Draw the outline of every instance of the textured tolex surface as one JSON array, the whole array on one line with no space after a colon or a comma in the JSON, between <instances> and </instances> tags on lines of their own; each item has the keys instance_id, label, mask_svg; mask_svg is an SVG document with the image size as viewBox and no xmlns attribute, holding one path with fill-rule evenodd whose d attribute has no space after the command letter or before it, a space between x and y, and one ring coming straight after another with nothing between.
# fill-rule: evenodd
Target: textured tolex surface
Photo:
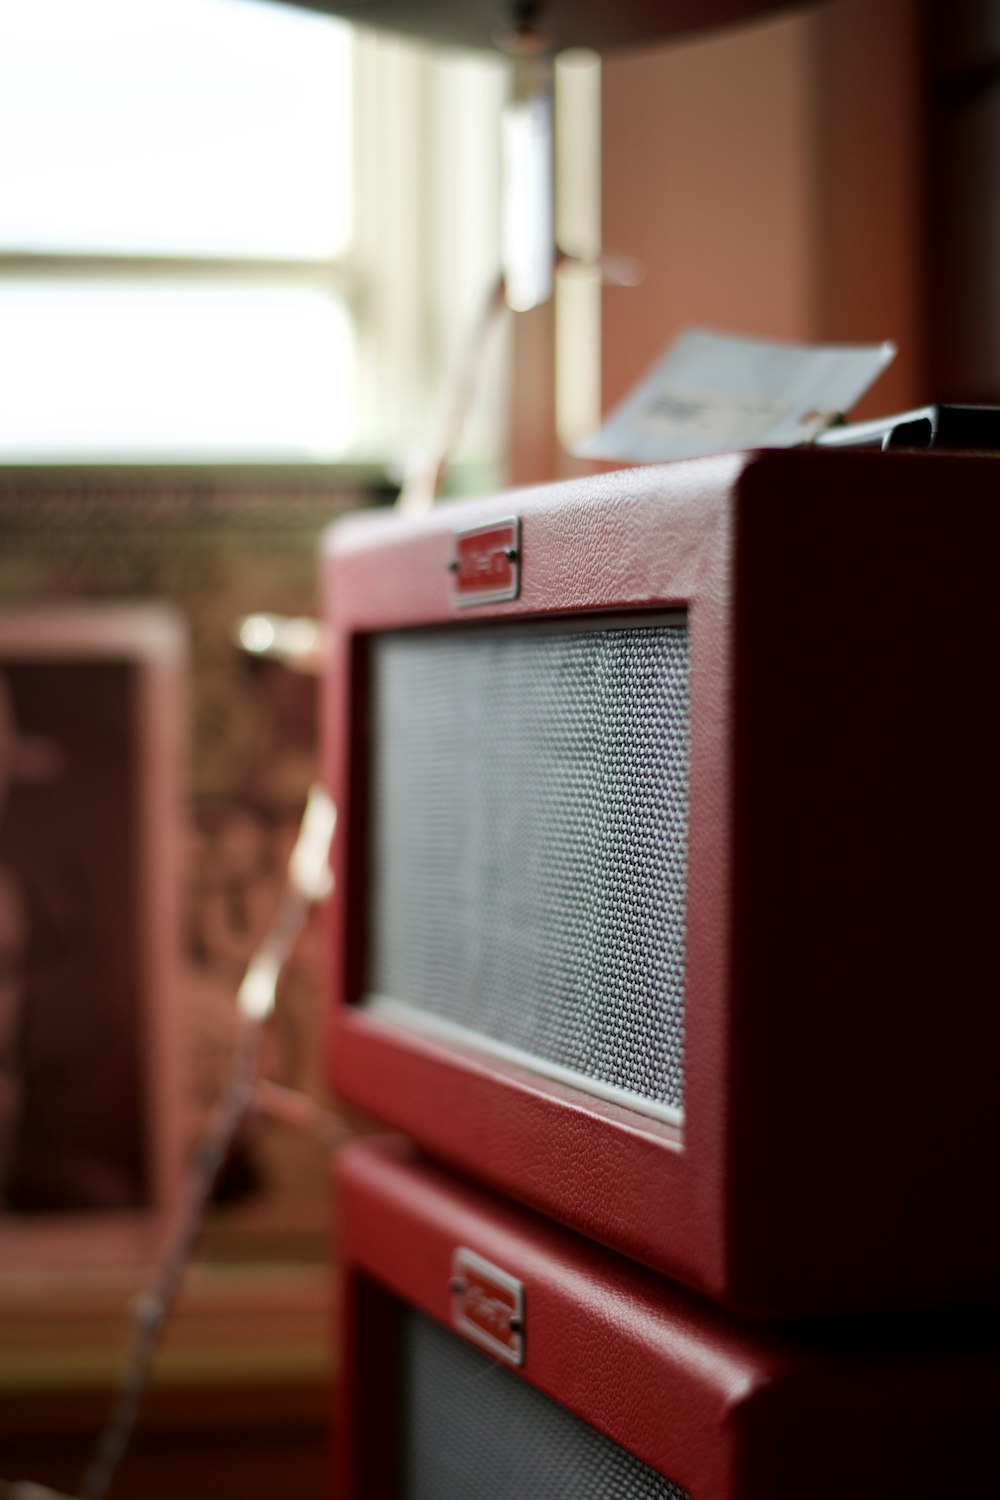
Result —
<instances>
[{"instance_id":1,"label":"textured tolex surface","mask_svg":"<svg viewBox=\"0 0 1000 1500\"><path fill-rule=\"evenodd\" d=\"M1000 838L1000 636L996 629L996 559L1000 546L996 457L803 450L696 460L457 504L422 518L364 517L344 523L330 542L328 580L331 633L327 767L343 819L334 855L338 885L330 908L333 1072L340 1092L459 1170L751 1316L803 1317L998 1305L994 1178L1000 1103L995 1077L1000 1025L995 865ZM399 1023L363 1004L369 817L366 651L373 635L452 631L456 658L466 631L580 623L596 632L630 616L629 629L653 629L676 611L686 619L690 662L684 949L683 1125L540 1069ZM515 514L521 519L522 586L516 599L459 612L452 601L456 535ZM549 873L533 884L538 905L549 901Z\"/></svg>"}]
</instances>

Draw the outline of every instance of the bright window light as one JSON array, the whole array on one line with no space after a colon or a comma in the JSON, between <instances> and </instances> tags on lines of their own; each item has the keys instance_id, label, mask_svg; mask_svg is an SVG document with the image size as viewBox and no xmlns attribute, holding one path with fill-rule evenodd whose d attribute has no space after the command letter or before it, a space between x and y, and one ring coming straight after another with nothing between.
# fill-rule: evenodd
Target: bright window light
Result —
<instances>
[{"instance_id":1,"label":"bright window light","mask_svg":"<svg viewBox=\"0 0 1000 1500\"><path fill-rule=\"evenodd\" d=\"M330 257L344 253L351 237L351 111L348 31L342 24L306 12L250 0L15 0L0 0L0 242L6 249L134 253Z\"/></svg>"},{"instance_id":2,"label":"bright window light","mask_svg":"<svg viewBox=\"0 0 1000 1500\"><path fill-rule=\"evenodd\" d=\"M250 0L0 0L0 460L32 462L108 459L327 460L345 456L355 439L356 327L345 293L354 276L345 259L354 247L351 41L349 29L329 18Z\"/></svg>"},{"instance_id":3,"label":"bright window light","mask_svg":"<svg viewBox=\"0 0 1000 1500\"><path fill-rule=\"evenodd\" d=\"M7 461L71 456L86 460L186 458L219 462L255 459L310 461L333 458L348 448L354 431L353 370L354 338L350 319L339 298L311 288L242 283L231 287L196 282L115 284L12 280L0 281L0 442Z\"/></svg>"}]
</instances>

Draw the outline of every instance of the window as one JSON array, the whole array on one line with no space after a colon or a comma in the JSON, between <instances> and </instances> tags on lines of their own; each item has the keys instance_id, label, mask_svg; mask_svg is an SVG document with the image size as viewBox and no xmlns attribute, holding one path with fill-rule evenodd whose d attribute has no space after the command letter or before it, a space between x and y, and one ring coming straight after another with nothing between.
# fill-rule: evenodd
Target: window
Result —
<instances>
[{"instance_id":1,"label":"window","mask_svg":"<svg viewBox=\"0 0 1000 1500\"><path fill-rule=\"evenodd\" d=\"M391 40L376 40L327 17L255 0L0 0L0 458L7 461L198 460L329 461L402 455L432 417L434 393L496 269L498 116L507 83L502 62L458 55L438 58ZM496 403L487 401L470 441L486 455L499 427Z\"/></svg>"}]
</instances>

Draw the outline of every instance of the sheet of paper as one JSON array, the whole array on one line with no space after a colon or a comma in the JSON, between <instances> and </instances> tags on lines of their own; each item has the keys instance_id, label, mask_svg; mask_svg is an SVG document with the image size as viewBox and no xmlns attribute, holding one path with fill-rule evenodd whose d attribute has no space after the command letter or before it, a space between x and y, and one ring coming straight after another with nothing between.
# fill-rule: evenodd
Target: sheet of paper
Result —
<instances>
[{"instance_id":1,"label":"sheet of paper","mask_svg":"<svg viewBox=\"0 0 1000 1500\"><path fill-rule=\"evenodd\" d=\"M577 448L578 456L632 462L654 462L749 447L786 447L804 443L829 422L831 413L846 414L895 356L895 346L889 342L867 346L817 346L782 344L691 329L680 336L666 354L592 435Z\"/></svg>"}]
</instances>

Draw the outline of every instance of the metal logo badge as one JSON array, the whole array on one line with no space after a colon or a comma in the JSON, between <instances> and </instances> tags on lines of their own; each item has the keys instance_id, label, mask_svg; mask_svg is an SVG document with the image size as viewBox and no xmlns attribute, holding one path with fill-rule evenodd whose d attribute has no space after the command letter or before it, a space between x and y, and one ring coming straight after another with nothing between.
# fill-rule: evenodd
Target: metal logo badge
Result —
<instances>
[{"instance_id":1,"label":"metal logo badge","mask_svg":"<svg viewBox=\"0 0 1000 1500\"><path fill-rule=\"evenodd\" d=\"M494 1356L513 1365L522 1365L524 1357L524 1287L518 1280L470 1250L460 1246L454 1252L451 1271L452 1319L455 1327Z\"/></svg>"},{"instance_id":2,"label":"metal logo badge","mask_svg":"<svg viewBox=\"0 0 1000 1500\"><path fill-rule=\"evenodd\" d=\"M521 566L519 517L509 517L475 528L454 533L454 555L448 565L452 578L452 601L459 608L517 599L519 593Z\"/></svg>"}]
</instances>

